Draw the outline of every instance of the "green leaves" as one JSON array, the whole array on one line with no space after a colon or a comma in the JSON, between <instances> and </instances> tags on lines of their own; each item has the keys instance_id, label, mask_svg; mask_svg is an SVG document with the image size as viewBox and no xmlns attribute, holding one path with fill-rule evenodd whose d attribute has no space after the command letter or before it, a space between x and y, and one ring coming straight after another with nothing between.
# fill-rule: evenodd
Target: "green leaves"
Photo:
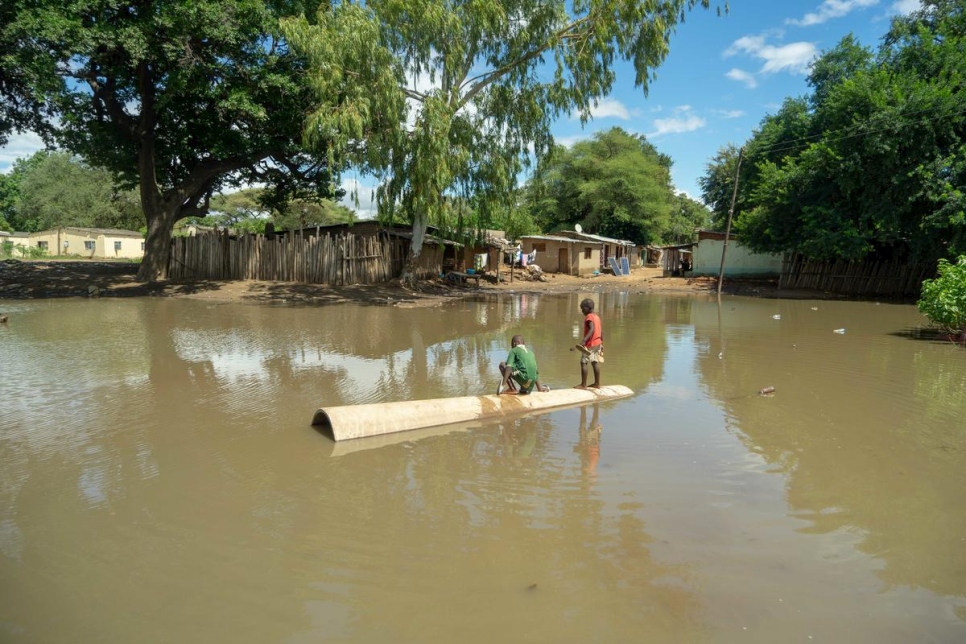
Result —
<instances>
[{"instance_id":1,"label":"green leaves","mask_svg":"<svg viewBox=\"0 0 966 644\"><path fill-rule=\"evenodd\" d=\"M283 28L296 49L309 60L317 100L310 116L311 131L325 132L337 156L348 154L384 180L379 202L383 219L401 213L417 232L429 222L440 223L446 218L446 196L475 196L481 224L511 201L518 173L530 163L531 152L540 158L553 146L549 127L556 116L573 113L586 120L595 101L610 90L614 77L613 64L618 57L634 61L638 83L645 91L653 69L665 59L669 36L686 10L699 4L708 8L708 0L592 0L573 3L560 0L474 0L466 3L441 0L368 0L364 6L341 4L322 9L314 27L305 20L283 22ZM408 99L408 114L400 116L399 91ZM378 115L386 115L367 132L364 123ZM366 78L361 92L354 92L350 84ZM351 142L365 132L365 146L354 146ZM421 235L416 234L413 248L418 254ZM396 78L396 91L388 84L390 76ZM639 229L635 234L646 237L652 233Z\"/></svg>"},{"instance_id":2,"label":"green leaves","mask_svg":"<svg viewBox=\"0 0 966 644\"><path fill-rule=\"evenodd\" d=\"M118 190L113 181L111 173L104 169L91 167L65 153L52 153L40 152L19 176L14 175L17 182L17 198L11 209L10 224L19 231L32 232L67 226L139 230L145 226L144 216L138 204L133 203L128 192Z\"/></svg>"},{"instance_id":3,"label":"green leaves","mask_svg":"<svg viewBox=\"0 0 966 644\"><path fill-rule=\"evenodd\" d=\"M960 340L966 340L966 256L960 256L954 265L943 258L938 262L938 278L923 281L921 296L918 305L919 310L933 322L947 331L957 334Z\"/></svg>"},{"instance_id":4,"label":"green leaves","mask_svg":"<svg viewBox=\"0 0 966 644\"><path fill-rule=\"evenodd\" d=\"M170 235L175 220L190 215L203 215L205 199L221 188L265 182L283 200L294 195L324 197L335 193L325 145L317 153L307 153L300 146L306 108L312 96L305 59L291 52L279 29L279 20L290 11L316 10L318 2L280 2L264 0L159 0L146 4L117 3L112 0L53 1L41 3L25 0L11 0L3 5L0 39L6 50L0 70L19 70L21 82L17 95L31 112L56 116L49 123L57 143L96 166L110 169L128 187L138 186L147 223L146 254L138 276L145 281L166 275Z\"/></svg>"},{"instance_id":5,"label":"green leaves","mask_svg":"<svg viewBox=\"0 0 966 644\"><path fill-rule=\"evenodd\" d=\"M913 261L932 261L966 252L966 158L963 151L966 140L966 32L961 3L927 2L927 10L896 20L875 57L849 36L814 63L809 81L814 91L807 99L788 99L777 114L766 117L746 147L748 162L742 165L736 209L736 231L749 246L758 251L799 252L816 259L861 259L870 254ZM733 156L723 151L708 167L708 174L701 180L704 195L720 220L727 188L733 186Z\"/></svg>"},{"instance_id":6,"label":"green leaves","mask_svg":"<svg viewBox=\"0 0 966 644\"><path fill-rule=\"evenodd\" d=\"M669 158L660 154L643 136L633 136L618 128L595 134L592 140L578 143L570 150L558 149L551 161L543 163L528 192L531 206L542 227L549 231L570 228L579 223L589 232L646 244L662 241L669 229L676 199L671 188Z\"/></svg>"}]
</instances>

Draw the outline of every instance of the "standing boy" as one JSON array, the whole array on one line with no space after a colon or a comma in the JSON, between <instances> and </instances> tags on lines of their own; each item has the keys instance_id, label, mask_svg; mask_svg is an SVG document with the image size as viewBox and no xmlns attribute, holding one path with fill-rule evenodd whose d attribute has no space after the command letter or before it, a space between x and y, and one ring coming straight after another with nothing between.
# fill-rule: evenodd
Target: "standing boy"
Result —
<instances>
[{"instance_id":1,"label":"standing boy","mask_svg":"<svg viewBox=\"0 0 966 644\"><path fill-rule=\"evenodd\" d=\"M528 395L535 387L537 391L546 391L550 389L540 384L536 360L534 355L525 345L523 336L518 334L513 336L511 340L511 349L506 361L499 364L502 378L497 390L497 395L501 395L504 391L517 389L518 395Z\"/></svg>"},{"instance_id":2,"label":"standing boy","mask_svg":"<svg viewBox=\"0 0 966 644\"><path fill-rule=\"evenodd\" d=\"M594 301L588 298L580 302L580 308L584 316L584 334L581 343L583 347L581 351L581 382L576 388L582 389L587 388L588 365L593 365L594 381L589 387L600 388L600 364L603 360L602 351L602 330L600 317L594 312Z\"/></svg>"}]
</instances>

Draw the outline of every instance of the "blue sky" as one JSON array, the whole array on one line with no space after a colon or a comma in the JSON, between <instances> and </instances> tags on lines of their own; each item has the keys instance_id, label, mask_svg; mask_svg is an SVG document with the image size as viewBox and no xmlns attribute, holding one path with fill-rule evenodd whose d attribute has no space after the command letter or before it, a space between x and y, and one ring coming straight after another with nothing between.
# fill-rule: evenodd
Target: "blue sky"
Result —
<instances>
[{"instance_id":1,"label":"blue sky","mask_svg":"<svg viewBox=\"0 0 966 644\"><path fill-rule=\"evenodd\" d=\"M714 11L694 10L671 38L669 54L645 98L634 84L633 70L628 66L619 73L612 94L598 105L597 116L582 129L578 119L560 120L554 128L554 137L565 144L616 126L636 134L645 134L653 145L673 159L672 178L676 188L700 200L699 177L704 174L707 162L727 143L743 144L766 115L775 113L786 97L803 96L809 91L806 81L810 62L820 53L833 47L850 32L866 47L876 48L889 27L891 17L920 8L918 0L730 0L730 13L718 17Z\"/></svg>"},{"instance_id":2,"label":"blue sky","mask_svg":"<svg viewBox=\"0 0 966 644\"><path fill-rule=\"evenodd\" d=\"M831 49L850 32L866 47L875 48L889 27L890 17L918 9L920 0L730 0L730 13L718 17L714 11L694 10L672 36L668 58L659 69L646 97L633 83L634 73L629 64L619 66L612 94L598 103L593 120L582 126L578 118L560 118L552 129L558 142L568 145L615 125L635 134L644 134L662 152L673 158L672 179L677 189L700 199L698 181L707 163L721 147L729 143L743 144L766 115L775 112L786 97L804 95L809 91L805 81L810 63L823 51ZM29 155L42 147L39 137L30 134L14 135L8 145L0 149L0 172L6 172L15 159ZM365 178L361 178L359 209L368 210L370 191ZM350 173L344 184L349 189L357 179Z\"/></svg>"}]
</instances>

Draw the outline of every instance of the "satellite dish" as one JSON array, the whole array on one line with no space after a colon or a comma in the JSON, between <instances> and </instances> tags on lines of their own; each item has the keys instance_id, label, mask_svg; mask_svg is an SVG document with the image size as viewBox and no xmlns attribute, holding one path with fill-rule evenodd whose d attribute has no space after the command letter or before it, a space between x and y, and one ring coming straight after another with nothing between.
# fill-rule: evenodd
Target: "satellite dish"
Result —
<instances>
[{"instance_id":1,"label":"satellite dish","mask_svg":"<svg viewBox=\"0 0 966 644\"><path fill-rule=\"evenodd\" d=\"M574 228L577 233L582 233L582 226L578 223L577 225L576 223Z\"/></svg>"}]
</instances>

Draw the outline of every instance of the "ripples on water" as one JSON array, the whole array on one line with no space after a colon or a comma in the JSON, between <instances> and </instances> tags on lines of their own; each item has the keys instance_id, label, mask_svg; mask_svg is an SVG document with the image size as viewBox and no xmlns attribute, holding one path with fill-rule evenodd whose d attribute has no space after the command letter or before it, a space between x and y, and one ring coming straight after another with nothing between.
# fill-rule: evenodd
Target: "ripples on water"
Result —
<instances>
[{"instance_id":1,"label":"ripples on water","mask_svg":"<svg viewBox=\"0 0 966 644\"><path fill-rule=\"evenodd\" d=\"M965 541L966 376L961 349L917 336L923 322L913 307L870 303L724 300L588 293L569 296L519 296L427 309L345 305L310 308L231 306L158 299L18 302L7 308L12 321L0 329L0 577L0 640L16 634L25 641L183 639L374 641L528 640L539 641L768 641L807 638L874 642L953 641L966 637ZM576 355L568 351L579 331L578 301L589 294L597 299L608 345L603 380L635 389L634 399L493 423L438 428L334 444L307 425L317 407L492 392L512 334L521 332L540 361L541 379L559 389L580 378Z\"/></svg>"}]
</instances>

